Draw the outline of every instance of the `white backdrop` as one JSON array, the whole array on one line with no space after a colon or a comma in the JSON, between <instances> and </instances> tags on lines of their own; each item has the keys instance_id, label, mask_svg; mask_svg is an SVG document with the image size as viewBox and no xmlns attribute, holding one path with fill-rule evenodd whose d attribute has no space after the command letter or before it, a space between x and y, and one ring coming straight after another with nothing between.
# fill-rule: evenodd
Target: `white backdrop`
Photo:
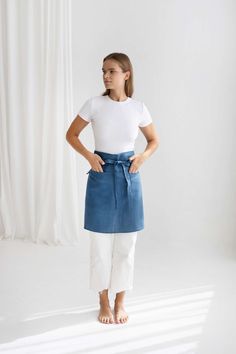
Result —
<instances>
[{"instance_id":1,"label":"white backdrop","mask_svg":"<svg viewBox=\"0 0 236 354\"><path fill-rule=\"evenodd\" d=\"M72 7L74 116L84 100L93 95L99 95L104 89L102 78L102 59L108 54L116 51L128 54L134 66L134 97L144 101L150 110L160 138L160 148L139 168L142 175L145 207L145 226L143 242L152 242L157 246L162 242L215 246L219 248L231 246L235 240L236 208L236 146L235 142L236 116L235 98L236 94L235 66L236 58L236 28L235 17L236 3L228 0L200 0L195 1L183 0L175 1L171 0L129 1L110 2L106 0L84 2L73 0ZM89 125L83 133L83 141L87 147L93 148L93 136ZM136 152L144 151L145 145L141 131L136 146Z\"/></svg>"},{"instance_id":2,"label":"white backdrop","mask_svg":"<svg viewBox=\"0 0 236 354\"><path fill-rule=\"evenodd\" d=\"M144 101L150 110L160 138L160 148L141 167L145 208L145 226L143 242L171 242L231 246L235 238L236 185L235 142L235 99L236 95L235 66L236 59L235 22L234 16L236 4L228 0L172 1L130 1L110 2L106 0L95 1L59 0L45 1L12 0L1 1L0 84L1 151L0 232L2 238L21 239L50 244L72 244L82 240L81 235L88 234L83 229L84 197L88 166L88 162L65 141L65 133L82 104L88 97L102 93L104 89L101 70L103 57L114 51L126 52L134 65L134 97ZM92 131L90 124L81 134L82 141L92 151L94 147ZM135 151L143 151L146 143L140 131Z\"/></svg>"},{"instance_id":3,"label":"white backdrop","mask_svg":"<svg viewBox=\"0 0 236 354\"><path fill-rule=\"evenodd\" d=\"M1 89L0 93L1 105L0 115L1 161L1 204L0 229L2 238L13 239L20 239L49 244L70 244L78 242L79 233L78 212L78 185L76 169L76 154L70 148L65 138L66 130L71 119L73 103L72 96L71 35L71 3L67 0L40 0L36 1L24 0L1 1L1 34L0 51Z\"/></svg>"}]
</instances>

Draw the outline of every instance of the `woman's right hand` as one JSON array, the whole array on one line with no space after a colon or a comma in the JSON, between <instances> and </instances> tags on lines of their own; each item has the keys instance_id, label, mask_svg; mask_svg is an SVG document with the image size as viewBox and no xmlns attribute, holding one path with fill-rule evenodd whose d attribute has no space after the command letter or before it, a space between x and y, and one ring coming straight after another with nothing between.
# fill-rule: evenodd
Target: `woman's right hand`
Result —
<instances>
[{"instance_id":1,"label":"woman's right hand","mask_svg":"<svg viewBox=\"0 0 236 354\"><path fill-rule=\"evenodd\" d=\"M102 165L105 164L105 163L99 155L94 153L90 153L88 158L87 159L91 166L92 170L96 171L97 172L103 172Z\"/></svg>"}]
</instances>

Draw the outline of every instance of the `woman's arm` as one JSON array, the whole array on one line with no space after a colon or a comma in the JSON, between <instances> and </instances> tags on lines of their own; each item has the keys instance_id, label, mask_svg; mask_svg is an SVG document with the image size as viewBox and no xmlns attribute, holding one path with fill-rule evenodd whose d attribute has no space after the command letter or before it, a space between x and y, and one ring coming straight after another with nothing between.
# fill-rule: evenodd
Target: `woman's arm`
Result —
<instances>
[{"instance_id":1,"label":"woman's arm","mask_svg":"<svg viewBox=\"0 0 236 354\"><path fill-rule=\"evenodd\" d=\"M140 129L145 137L147 141L147 145L144 152L141 154L145 159L149 157L159 146L160 140L158 135L155 129L155 127L153 123L150 123L150 124L144 127L140 127Z\"/></svg>"},{"instance_id":2,"label":"woman's arm","mask_svg":"<svg viewBox=\"0 0 236 354\"><path fill-rule=\"evenodd\" d=\"M66 139L71 146L78 152L86 158L90 164L91 168L95 171L99 172L103 172L102 166L100 165L104 164L104 162L100 156L88 150L81 142L79 138L78 138L81 132L89 123L89 122L84 120L83 118L78 115L76 117L71 124L66 134Z\"/></svg>"},{"instance_id":3,"label":"woman's arm","mask_svg":"<svg viewBox=\"0 0 236 354\"><path fill-rule=\"evenodd\" d=\"M160 141L159 136L158 136L153 123L149 123L146 127L139 127L141 130L147 141L147 145L145 150L143 153L134 155L129 158L130 161L133 161L130 167L129 172L133 173L138 172L139 167L140 167L145 160L158 148Z\"/></svg>"},{"instance_id":4,"label":"woman's arm","mask_svg":"<svg viewBox=\"0 0 236 354\"><path fill-rule=\"evenodd\" d=\"M71 124L66 134L66 139L69 144L78 152L82 155L88 160L92 153L88 150L86 148L81 142L79 138L78 138L81 132L89 123L89 122L84 120L83 118L78 115L76 117Z\"/></svg>"},{"instance_id":5,"label":"woman's arm","mask_svg":"<svg viewBox=\"0 0 236 354\"><path fill-rule=\"evenodd\" d=\"M129 172L133 173L137 172L139 168L146 159L158 148L160 139L155 129L155 127L153 123L151 123L144 127L139 127L141 130L147 141L147 145L144 152L139 154L136 154L129 158L130 161L133 161L130 167Z\"/></svg>"}]
</instances>

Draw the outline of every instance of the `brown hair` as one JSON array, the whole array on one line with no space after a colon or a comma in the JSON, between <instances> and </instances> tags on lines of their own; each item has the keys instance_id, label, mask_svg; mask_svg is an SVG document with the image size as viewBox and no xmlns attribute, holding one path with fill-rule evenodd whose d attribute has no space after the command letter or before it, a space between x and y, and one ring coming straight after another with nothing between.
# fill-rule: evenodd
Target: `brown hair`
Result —
<instances>
[{"instance_id":1,"label":"brown hair","mask_svg":"<svg viewBox=\"0 0 236 354\"><path fill-rule=\"evenodd\" d=\"M125 87L124 87L126 95L129 97L132 97L134 89L133 88L133 68L131 62L129 58L126 54L114 52L108 55L103 59L103 63L106 61L104 60L111 59L117 61L118 65L119 65L123 72L130 71L129 79L125 80ZM102 93L102 96L109 95L110 91L110 89L106 89L106 91Z\"/></svg>"}]
</instances>

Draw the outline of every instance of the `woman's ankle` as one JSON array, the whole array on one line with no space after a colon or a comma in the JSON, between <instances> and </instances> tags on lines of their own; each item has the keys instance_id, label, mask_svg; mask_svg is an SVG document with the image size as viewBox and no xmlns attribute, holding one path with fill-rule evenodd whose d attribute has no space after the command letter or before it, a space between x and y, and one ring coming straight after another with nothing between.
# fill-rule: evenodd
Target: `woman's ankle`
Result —
<instances>
[{"instance_id":1,"label":"woman's ankle","mask_svg":"<svg viewBox=\"0 0 236 354\"><path fill-rule=\"evenodd\" d=\"M108 289L104 289L104 290L99 292L99 297L100 305L107 306L107 305L110 306L109 301L108 293Z\"/></svg>"},{"instance_id":2,"label":"woman's ankle","mask_svg":"<svg viewBox=\"0 0 236 354\"><path fill-rule=\"evenodd\" d=\"M123 305L124 303L125 291L120 291L122 292L116 293L115 302L114 300L115 305Z\"/></svg>"}]
</instances>

